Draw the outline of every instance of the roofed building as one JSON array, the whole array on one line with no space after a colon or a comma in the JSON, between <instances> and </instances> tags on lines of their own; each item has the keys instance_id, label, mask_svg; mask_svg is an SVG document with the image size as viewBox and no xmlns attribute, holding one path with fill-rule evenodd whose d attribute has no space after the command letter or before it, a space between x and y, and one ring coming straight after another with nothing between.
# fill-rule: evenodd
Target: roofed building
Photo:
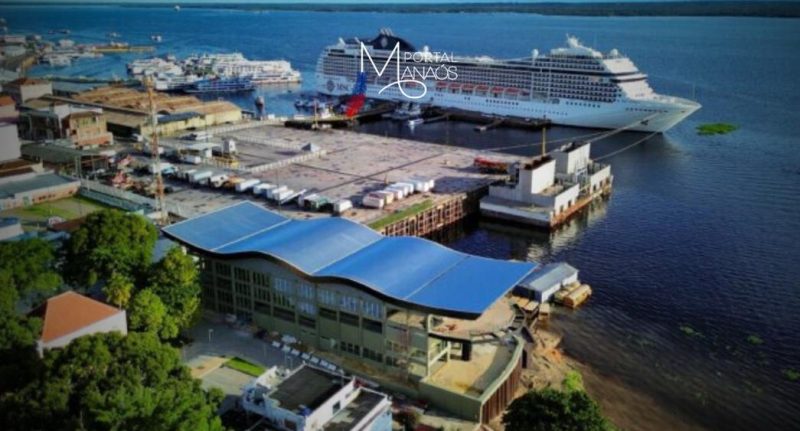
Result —
<instances>
[{"instance_id":1,"label":"roofed building","mask_svg":"<svg viewBox=\"0 0 800 431\"><path fill-rule=\"evenodd\" d=\"M124 335L127 334L126 312L111 306L71 291L68 291L48 299L45 303L32 311L29 315L42 318L42 333L40 338L37 342L37 349L41 356L45 349L64 347L76 338L86 335L116 331Z\"/></svg>"},{"instance_id":2,"label":"roofed building","mask_svg":"<svg viewBox=\"0 0 800 431\"><path fill-rule=\"evenodd\" d=\"M8 94L19 104L23 103L29 100L53 94L52 85L49 81L39 79L22 77L4 84L3 85L3 91Z\"/></svg>"},{"instance_id":3,"label":"roofed building","mask_svg":"<svg viewBox=\"0 0 800 431\"><path fill-rule=\"evenodd\" d=\"M271 368L248 384L243 391L242 404L245 410L265 417L274 428L289 431L391 431L392 425L391 402L388 395L357 385L355 380L323 369L304 364L292 371L285 373L277 367Z\"/></svg>"},{"instance_id":4,"label":"roofed building","mask_svg":"<svg viewBox=\"0 0 800 431\"><path fill-rule=\"evenodd\" d=\"M419 237L386 237L356 222L336 217L295 221L247 201L164 228L165 234L186 246L201 259L204 307L217 313L231 314L271 331L292 335L314 350L335 356L345 369L400 388L470 421L487 422L505 410L518 386L524 348L521 338L507 330L518 316L508 294L537 267L536 263L504 261L463 254Z\"/></svg>"}]
</instances>

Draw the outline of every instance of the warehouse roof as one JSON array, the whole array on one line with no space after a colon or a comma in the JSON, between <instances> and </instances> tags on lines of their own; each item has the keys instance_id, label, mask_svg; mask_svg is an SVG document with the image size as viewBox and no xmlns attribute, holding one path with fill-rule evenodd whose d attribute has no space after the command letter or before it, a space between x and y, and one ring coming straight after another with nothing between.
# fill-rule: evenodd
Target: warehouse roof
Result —
<instances>
[{"instance_id":1,"label":"warehouse roof","mask_svg":"<svg viewBox=\"0 0 800 431\"><path fill-rule=\"evenodd\" d=\"M577 274L578 270L565 262L559 262L545 265L532 272L519 286L539 292L544 292L556 285L560 285L564 280Z\"/></svg>"},{"instance_id":2,"label":"warehouse roof","mask_svg":"<svg viewBox=\"0 0 800 431\"><path fill-rule=\"evenodd\" d=\"M18 194L25 193L47 188L65 185L73 183L80 183L76 180L70 179L51 173L43 173L32 178L0 184L0 198L11 198Z\"/></svg>"},{"instance_id":3,"label":"warehouse roof","mask_svg":"<svg viewBox=\"0 0 800 431\"><path fill-rule=\"evenodd\" d=\"M491 259L461 253L424 239L413 237L385 237L363 225L343 218L324 218L309 220L292 220L251 202L243 202L164 228L164 232L169 236L191 247L209 253L228 256L258 254L275 259L313 278L343 280L364 287L371 293L388 300L439 313L476 318L498 299L533 271L537 264L528 262L515 262Z\"/></svg>"}]
</instances>

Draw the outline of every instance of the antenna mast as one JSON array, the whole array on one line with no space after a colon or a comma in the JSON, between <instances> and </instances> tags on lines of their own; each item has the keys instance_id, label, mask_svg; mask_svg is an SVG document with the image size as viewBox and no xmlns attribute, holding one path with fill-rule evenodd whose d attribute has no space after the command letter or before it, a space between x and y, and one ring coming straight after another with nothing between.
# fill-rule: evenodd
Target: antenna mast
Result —
<instances>
[{"instance_id":1,"label":"antenna mast","mask_svg":"<svg viewBox=\"0 0 800 431\"><path fill-rule=\"evenodd\" d=\"M156 222L161 225L166 224L167 218L165 213L164 194L164 185L162 177L157 125L158 124L152 77L145 77L144 83L147 90L152 133L151 136L151 154L154 164L154 180L156 185L155 196L155 200L156 206L155 210L157 214L156 218Z\"/></svg>"}]
</instances>

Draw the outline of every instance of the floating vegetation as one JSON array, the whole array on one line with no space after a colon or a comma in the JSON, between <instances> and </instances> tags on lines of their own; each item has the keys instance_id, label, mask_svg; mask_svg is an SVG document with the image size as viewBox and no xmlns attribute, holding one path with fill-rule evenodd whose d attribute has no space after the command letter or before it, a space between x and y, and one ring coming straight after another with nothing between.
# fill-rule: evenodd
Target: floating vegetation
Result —
<instances>
[{"instance_id":1,"label":"floating vegetation","mask_svg":"<svg viewBox=\"0 0 800 431\"><path fill-rule=\"evenodd\" d=\"M697 133L700 135L721 135L730 133L738 129L738 126L732 124L724 123L708 123L697 126Z\"/></svg>"},{"instance_id":2,"label":"floating vegetation","mask_svg":"<svg viewBox=\"0 0 800 431\"><path fill-rule=\"evenodd\" d=\"M790 381L795 382L800 380L800 371L798 371L794 369L784 369L783 372L784 376Z\"/></svg>"},{"instance_id":3,"label":"floating vegetation","mask_svg":"<svg viewBox=\"0 0 800 431\"><path fill-rule=\"evenodd\" d=\"M749 344L754 345L760 345L764 343L763 339L758 336L759 335L751 334L746 339Z\"/></svg>"},{"instance_id":4,"label":"floating vegetation","mask_svg":"<svg viewBox=\"0 0 800 431\"><path fill-rule=\"evenodd\" d=\"M696 337L698 338L703 337L703 334L688 325L683 325L678 328L684 333L684 334L690 337Z\"/></svg>"}]
</instances>

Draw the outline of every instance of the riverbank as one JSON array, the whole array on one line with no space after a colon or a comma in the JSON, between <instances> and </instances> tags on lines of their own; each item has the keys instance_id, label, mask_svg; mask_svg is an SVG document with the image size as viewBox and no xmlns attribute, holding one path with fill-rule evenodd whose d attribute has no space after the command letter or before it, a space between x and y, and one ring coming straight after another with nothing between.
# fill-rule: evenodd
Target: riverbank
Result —
<instances>
[{"instance_id":1,"label":"riverbank","mask_svg":"<svg viewBox=\"0 0 800 431\"><path fill-rule=\"evenodd\" d=\"M664 405L643 393L611 377L600 374L589 366L571 357L560 347L562 336L550 330L538 328L535 332L537 343L530 357L529 369L523 373L522 377L524 390L551 388L563 390L565 380L570 373L577 371L582 377L584 386L588 394L599 404L604 415L620 430L633 431L655 431L670 430L703 431L706 429L675 415ZM499 418L491 424L494 429L502 429Z\"/></svg>"}]
</instances>

